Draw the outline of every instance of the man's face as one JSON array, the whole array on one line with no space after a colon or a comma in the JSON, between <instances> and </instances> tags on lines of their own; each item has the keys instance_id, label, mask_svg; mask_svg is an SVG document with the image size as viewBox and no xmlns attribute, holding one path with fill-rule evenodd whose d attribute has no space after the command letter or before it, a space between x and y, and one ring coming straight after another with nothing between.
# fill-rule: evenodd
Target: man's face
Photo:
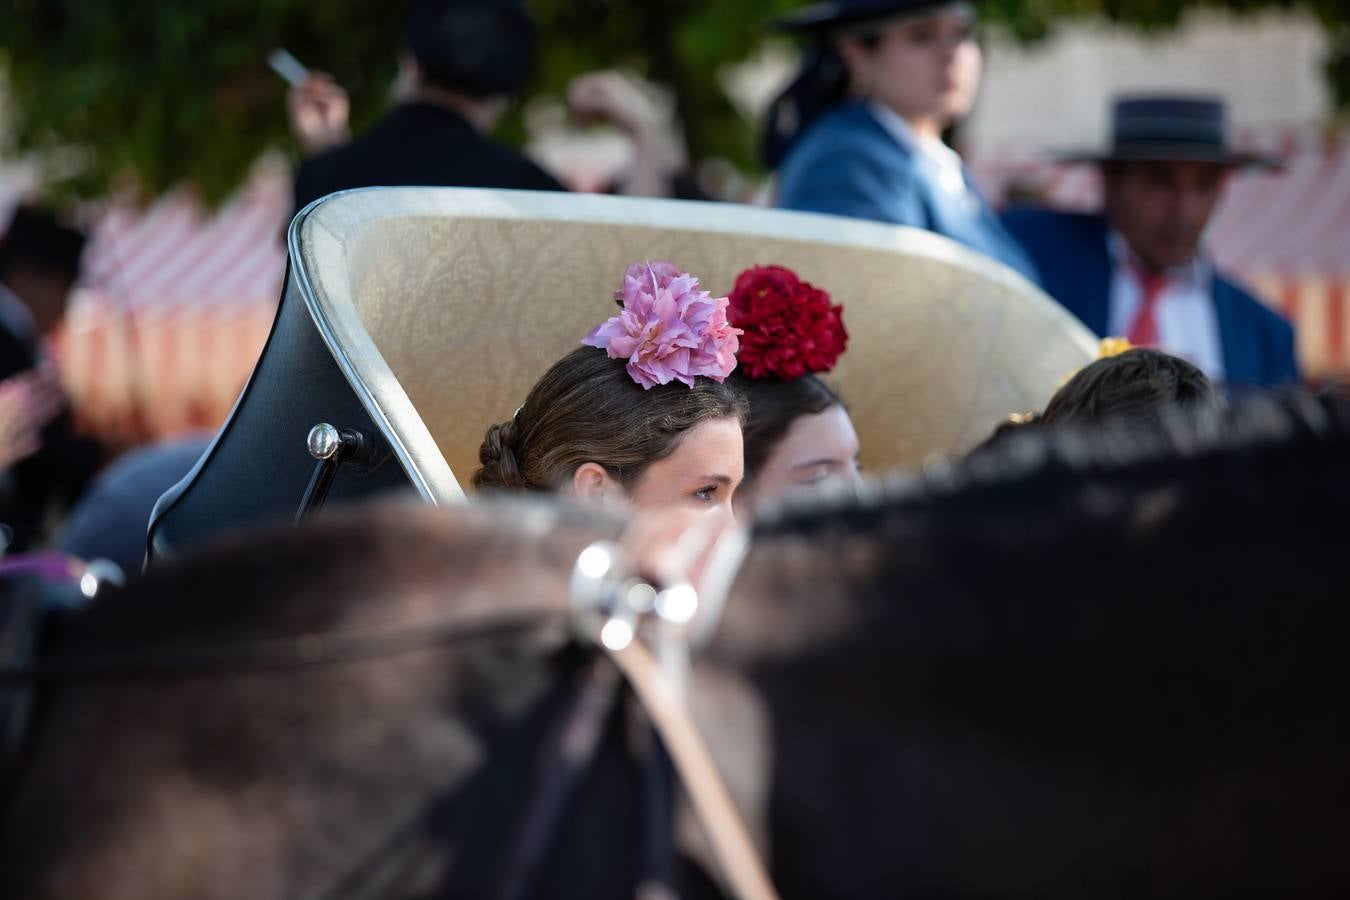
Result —
<instances>
[{"instance_id":1,"label":"man's face","mask_svg":"<svg viewBox=\"0 0 1350 900\"><path fill-rule=\"evenodd\" d=\"M1201 237L1231 171L1227 167L1211 163L1175 161L1141 161L1107 165L1103 170L1107 212L1113 226L1120 232L1136 255L1151 268L1162 269L1186 263L1196 254Z\"/></svg>"}]
</instances>

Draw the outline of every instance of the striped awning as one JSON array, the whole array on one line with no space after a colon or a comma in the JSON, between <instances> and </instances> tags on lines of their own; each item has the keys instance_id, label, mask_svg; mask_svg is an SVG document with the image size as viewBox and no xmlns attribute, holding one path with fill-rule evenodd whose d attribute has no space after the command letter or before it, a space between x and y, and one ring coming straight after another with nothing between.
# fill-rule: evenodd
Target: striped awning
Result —
<instances>
[{"instance_id":1,"label":"striped awning","mask_svg":"<svg viewBox=\"0 0 1350 900\"><path fill-rule=\"evenodd\" d=\"M89 429L121 444L216 426L223 420L254 364L269 331L284 276L286 260L283 232L291 205L290 176L284 165L262 163L245 186L219 209L209 210L187 188L170 192L146 206L115 198L85 210L92 220L81 276L62 331L56 338L58 358L80 422Z\"/></svg>"},{"instance_id":2,"label":"striped awning","mask_svg":"<svg viewBox=\"0 0 1350 900\"><path fill-rule=\"evenodd\" d=\"M146 310L180 305L207 306L273 302L286 266L283 230L291 205L289 179L284 170L271 169L258 173L237 195L215 212L207 211L186 188L169 193L143 210L129 202L108 204L99 214L85 255L82 288L103 300Z\"/></svg>"}]
</instances>

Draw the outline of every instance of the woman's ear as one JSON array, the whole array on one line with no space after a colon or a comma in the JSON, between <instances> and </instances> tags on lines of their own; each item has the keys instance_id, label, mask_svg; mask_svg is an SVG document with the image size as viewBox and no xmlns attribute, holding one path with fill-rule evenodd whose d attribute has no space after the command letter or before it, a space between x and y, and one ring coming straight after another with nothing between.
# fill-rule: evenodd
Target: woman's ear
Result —
<instances>
[{"instance_id":1,"label":"woman's ear","mask_svg":"<svg viewBox=\"0 0 1350 900\"><path fill-rule=\"evenodd\" d=\"M583 502L599 506L609 506L616 502L623 502L625 496L621 485L599 463L587 462L578 467L572 478L572 493Z\"/></svg>"}]
</instances>

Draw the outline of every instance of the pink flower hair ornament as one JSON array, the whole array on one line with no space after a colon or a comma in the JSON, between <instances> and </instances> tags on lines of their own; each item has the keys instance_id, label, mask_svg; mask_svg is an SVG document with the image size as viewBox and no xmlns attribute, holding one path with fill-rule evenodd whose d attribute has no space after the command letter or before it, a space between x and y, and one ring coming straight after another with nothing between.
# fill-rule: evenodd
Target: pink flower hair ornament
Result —
<instances>
[{"instance_id":1,"label":"pink flower hair ornament","mask_svg":"<svg viewBox=\"0 0 1350 900\"><path fill-rule=\"evenodd\" d=\"M581 343L605 350L611 359L627 359L626 371L645 390L677 380L692 388L698 376L722 382L735 368L741 330L731 326L727 318L728 298L713 298L708 291L698 290L698 279L668 261L630 264L625 272L621 289L614 295L623 310L590 332Z\"/></svg>"}]
</instances>

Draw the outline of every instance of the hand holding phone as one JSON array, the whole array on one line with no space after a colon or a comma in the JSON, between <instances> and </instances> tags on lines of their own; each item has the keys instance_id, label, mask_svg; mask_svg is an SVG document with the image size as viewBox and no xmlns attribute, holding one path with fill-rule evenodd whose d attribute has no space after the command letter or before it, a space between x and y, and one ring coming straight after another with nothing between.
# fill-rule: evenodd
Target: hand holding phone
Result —
<instances>
[{"instance_id":1,"label":"hand holding phone","mask_svg":"<svg viewBox=\"0 0 1350 900\"><path fill-rule=\"evenodd\" d=\"M268 65L292 86L287 95L288 118L292 132L306 154L311 155L321 152L348 140L350 105L347 92L326 74L308 69L286 50L278 49L269 54Z\"/></svg>"},{"instance_id":2,"label":"hand holding phone","mask_svg":"<svg viewBox=\"0 0 1350 900\"><path fill-rule=\"evenodd\" d=\"M310 71L285 49L277 48L268 57L268 65L293 88L298 88L310 78Z\"/></svg>"}]
</instances>

